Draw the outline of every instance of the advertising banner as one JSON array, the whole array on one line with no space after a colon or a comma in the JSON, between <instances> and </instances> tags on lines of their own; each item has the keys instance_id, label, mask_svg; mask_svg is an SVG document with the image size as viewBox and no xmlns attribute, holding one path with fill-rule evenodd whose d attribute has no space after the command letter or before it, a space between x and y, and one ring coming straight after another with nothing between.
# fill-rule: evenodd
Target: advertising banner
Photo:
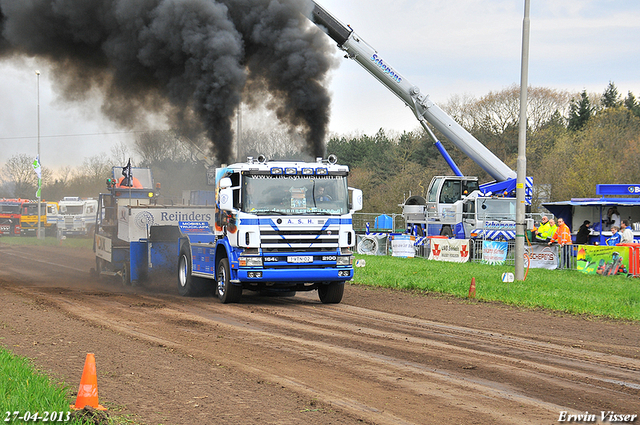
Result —
<instances>
[{"instance_id":1,"label":"advertising banner","mask_svg":"<svg viewBox=\"0 0 640 425\"><path fill-rule=\"evenodd\" d=\"M629 247L623 246L601 246L579 245L577 255L577 270L587 274L597 274L605 276L609 276L619 274L627 274L629 269Z\"/></svg>"},{"instance_id":2,"label":"advertising banner","mask_svg":"<svg viewBox=\"0 0 640 425\"><path fill-rule=\"evenodd\" d=\"M529 268L539 268L553 270L558 268L558 245L549 246L545 244L534 244L530 246L525 246L525 266L528 263Z\"/></svg>"},{"instance_id":3,"label":"advertising banner","mask_svg":"<svg viewBox=\"0 0 640 425\"><path fill-rule=\"evenodd\" d=\"M203 222L212 223L215 216L215 207L189 206L168 206L160 208L150 208L147 206L119 206L118 211L118 238L127 242L136 241L149 237L149 227L156 226L179 225L179 222Z\"/></svg>"},{"instance_id":4,"label":"advertising banner","mask_svg":"<svg viewBox=\"0 0 640 425\"><path fill-rule=\"evenodd\" d=\"M508 249L508 242L488 241L483 241L482 256L482 263L486 264L495 265L503 265L506 261Z\"/></svg>"},{"instance_id":5,"label":"advertising banner","mask_svg":"<svg viewBox=\"0 0 640 425\"><path fill-rule=\"evenodd\" d=\"M415 237L408 235L394 235L391 242L392 252L392 256L396 257L411 258L415 257Z\"/></svg>"},{"instance_id":6,"label":"advertising banner","mask_svg":"<svg viewBox=\"0 0 640 425\"><path fill-rule=\"evenodd\" d=\"M431 239L431 246L429 258L431 260L462 263L469 261L469 240L451 239Z\"/></svg>"}]
</instances>

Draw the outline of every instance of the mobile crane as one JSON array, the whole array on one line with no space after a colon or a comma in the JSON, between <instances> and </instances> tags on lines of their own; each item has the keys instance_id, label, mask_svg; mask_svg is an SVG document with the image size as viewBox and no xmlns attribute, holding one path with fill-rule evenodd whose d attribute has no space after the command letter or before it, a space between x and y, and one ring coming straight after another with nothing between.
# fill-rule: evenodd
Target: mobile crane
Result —
<instances>
[{"instance_id":1,"label":"mobile crane","mask_svg":"<svg viewBox=\"0 0 640 425\"><path fill-rule=\"evenodd\" d=\"M513 204L513 216L508 215L510 223L504 224L509 228L514 227L507 235L515 234L515 203L516 173L431 100L428 95L423 94L418 87L412 84L348 26L342 23L314 1L314 7L309 18L335 41L340 49L346 52L346 57L354 60L391 91L411 109L421 125L433 140L436 147L454 172L455 176L435 176L428 187L428 200L420 196L412 196L403 203L404 215L408 222L420 225L420 229L431 235L438 234L460 238L467 238L486 222L476 215L476 203L480 202L480 210L487 205L481 198L495 196L508 197L508 202ZM480 185L477 177L464 176L442 144L436 137L429 124L443 134L458 148L475 162L496 181ZM530 205L532 180L527 178L525 201ZM494 222L493 228L500 230L502 225ZM496 208L502 210L510 210L509 206ZM474 197L464 201L473 193ZM492 202L497 205L500 201Z\"/></svg>"}]
</instances>

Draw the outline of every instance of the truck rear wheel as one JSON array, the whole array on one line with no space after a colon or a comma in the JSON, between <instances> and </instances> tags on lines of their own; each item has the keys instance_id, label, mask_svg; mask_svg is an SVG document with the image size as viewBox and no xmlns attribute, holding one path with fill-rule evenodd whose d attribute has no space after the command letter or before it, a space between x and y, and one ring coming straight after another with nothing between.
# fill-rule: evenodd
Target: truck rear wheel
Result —
<instances>
[{"instance_id":1,"label":"truck rear wheel","mask_svg":"<svg viewBox=\"0 0 640 425\"><path fill-rule=\"evenodd\" d=\"M345 282L332 282L328 284L321 284L318 289L318 293L320 301L324 304L336 303L340 303L342 299L344 291Z\"/></svg>"},{"instance_id":2,"label":"truck rear wheel","mask_svg":"<svg viewBox=\"0 0 640 425\"><path fill-rule=\"evenodd\" d=\"M100 281L101 276L101 272L102 272L104 268L103 267L104 261L102 258L98 257L96 257L96 265L94 277L95 277L96 281Z\"/></svg>"},{"instance_id":3,"label":"truck rear wheel","mask_svg":"<svg viewBox=\"0 0 640 425\"><path fill-rule=\"evenodd\" d=\"M218 297L222 303L235 303L240 300L242 293L242 288L243 287L231 284L230 279L230 270L228 258L221 258L218 264L216 284L217 282L217 287L216 292Z\"/></svg>"},{"instance_id":4,"label":"truck rear wheel","mask_svg":"<svg viewBox=\"0 0 640 425\"><path fill-rule=\"evenodd\" d=\"M131 286L130 271L130 267L129 263L124 262L121 273L122 283L123 286Z\"/></svg>"},{"instance_id":5,"label":"truck rear wheel","mask_svg":"<svg viewBox=\"0 0 640 425\"><path fill-rule=\"evenodd\" d=\"M178 291L181 296L197 296L202 294L206 286L205 280L197 277L192 276L192 259L189 247L184 247L180 253L178 267Z\"/></svg>"}]
</instances>

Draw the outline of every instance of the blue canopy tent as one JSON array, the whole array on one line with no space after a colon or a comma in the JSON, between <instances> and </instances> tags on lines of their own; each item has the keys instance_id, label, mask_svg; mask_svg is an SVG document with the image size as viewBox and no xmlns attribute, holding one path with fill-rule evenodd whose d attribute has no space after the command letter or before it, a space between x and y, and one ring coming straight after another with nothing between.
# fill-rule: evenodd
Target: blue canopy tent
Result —
<instances>
[{"instance_id":1,"label":"blue canopy tent","mask_svg":"<svg viewBox=\"0 0 640 425\"><path fill-rule=\"evenodd\" d=\"M629 217L632 222L640 220L640 198L601 198L575 198L569 201L564 201L548 203L542 205L553 214L557 218L563 218L574 234L585 219L592 223L592 233L590 237L590 243L595 243L604 244L606 239L611 235L610 231L602 228L603 219L607 219L607 210L612 207L617 207L621 214L622 219ZM634 238L639 235L634 232Z\"/></svg>"}]
</instances>

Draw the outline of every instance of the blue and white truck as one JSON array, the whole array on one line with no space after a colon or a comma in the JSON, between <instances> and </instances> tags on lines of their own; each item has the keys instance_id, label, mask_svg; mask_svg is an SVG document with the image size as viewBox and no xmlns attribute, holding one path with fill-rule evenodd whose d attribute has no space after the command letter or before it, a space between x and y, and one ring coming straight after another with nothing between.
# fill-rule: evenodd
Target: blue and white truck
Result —
<instances>
[{"instance_id":1,"label":"blue and white truck","mask_svg":"<svg viewBox=\"0 0 640 425\"><path fill-rule=\"evenodd\" d=\"M335 155L326 160L318 158L316 162L268 161L262 157L216 169L216 206L181 205L167 206L153 204L154 194L150 187L139 189L110 187L110 193L101 195L95 247L97 275L120 276L125 284L150 278L155 273L176 273L179 293L185 297L213 292L223 303L239 302L243 290L288 293L317 290L322 303L339 303L342 299L345 282L353 278L353 248L356 238L352 225L352 214L362 208L362 191L347 187L348 166L336 165ZM144 170L133 168L134 177ZM117 179L119 169L115 168L113 174Z\"/></svg>"}]
</instances>

